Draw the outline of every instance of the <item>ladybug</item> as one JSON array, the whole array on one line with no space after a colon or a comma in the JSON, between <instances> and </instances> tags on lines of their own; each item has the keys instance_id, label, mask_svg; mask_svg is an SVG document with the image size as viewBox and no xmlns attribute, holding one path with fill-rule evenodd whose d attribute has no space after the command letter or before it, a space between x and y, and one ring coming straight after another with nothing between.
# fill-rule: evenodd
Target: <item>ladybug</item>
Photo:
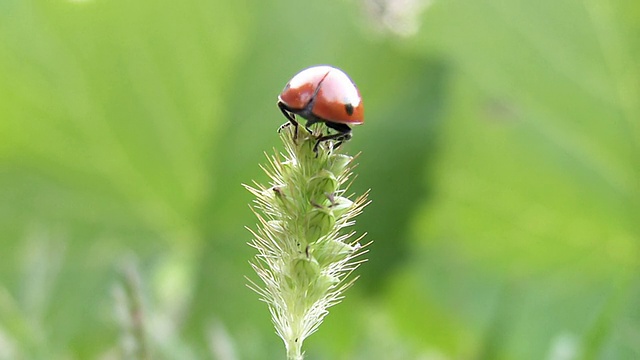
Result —
<instances>
[{"instance_id":1,"label":"ladybug","mask_svg":"<svg viewBox=\"0 0 640 360\"><path fill-rule=\"evenodd\" d=\"M329 128L337 131L337 133L319 136L313 150L316 152L319 144L324 141L337 140L336 148L343 142L351 138L351 126L364 123L364 109L360 93L353 81L341 70L331 66L323 65L308 68L301 71L290 80L278 97L277 105L288 120L280 129L290 125L295 127L294 134L297 134L298 122L295 115L297 115L307 120L305 127L311 133L310 126L319 122L323 123Z\"/></svg>"}]
</instances>

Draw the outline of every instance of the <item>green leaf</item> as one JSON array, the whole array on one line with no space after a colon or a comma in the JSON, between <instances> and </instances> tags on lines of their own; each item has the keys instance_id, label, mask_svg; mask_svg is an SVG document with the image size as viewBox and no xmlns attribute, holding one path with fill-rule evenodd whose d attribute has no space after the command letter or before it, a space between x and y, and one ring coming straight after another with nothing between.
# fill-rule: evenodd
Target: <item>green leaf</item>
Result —
<instances>
[{"instance_id":1,"label":"green leaf","mask_svg":"<svg viewBox=\"0 0 640 360\"><path fill-rule=\"evenodd\" d=\"M635 353L630 338L613 338L614 325L625 312L624 301L635 287L629 279L637 279L640 232L640 103L640 71L637 64L639 30L627 11L638 14L638 3L582 1L505 2L484 0L471 2L455 1L435 3L425 16L425 29L413 44L423 52L442 51L456 67L451 92L451 109L443 130L444 137L434 176L435 196L415 222L416 236L421 238L413 271L426 272L424 282L431 282L442 272L463 272L454 280L469 293L462 299L454 284L433 286L434 295L468 317L485 313L488 309L475 309L474 301L492 288L515 287L516 291L508 290L494 310L497 318L508 311L510 320L501 325L500 335L486 342L492 349L487 358L540 358L548 355L564 331L577 339L574 350L586 357L596 357L610 341L617 355ZM431 260L435 253L450 260L439 268ZM475 326L478 338L491 321L485 319ZM475 279L474 272L486 273L482 279ZM562 290L552 283L560 281L564 284ZM533 319L526 314L543 312ZM528 323L517 321L526 316ZM476 281L485 286L476 289Z\"/></svg>"}]
</instances>

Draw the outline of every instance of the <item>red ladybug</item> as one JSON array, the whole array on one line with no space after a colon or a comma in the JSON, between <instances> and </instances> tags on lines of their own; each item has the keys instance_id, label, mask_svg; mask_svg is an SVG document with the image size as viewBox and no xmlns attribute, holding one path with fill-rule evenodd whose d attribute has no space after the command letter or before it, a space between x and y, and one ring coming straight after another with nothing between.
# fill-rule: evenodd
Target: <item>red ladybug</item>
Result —
<instances>
[{"instance_id":1,"label":"red ladybug","mask_svg":"<svg viewBox=\"0 0 640 360\"><path fill-rule=\"evenodd\" d=\"M295 126L295 134L297 134L298 123L294 116L298 115L307 120L305 127L310 133L309 127L315 123L321 122L338 133L325 135L319 137L314 147L314 152L322 141L336 140L338 145L351 138L351 126L364 123L364 109L360 93L354 83L342 70L329 66L324 65L311 67L301 71L292 78L278 97L278 106L289 122L283 125L284 127L290 124Z\"/></svg>"}]
</instances>

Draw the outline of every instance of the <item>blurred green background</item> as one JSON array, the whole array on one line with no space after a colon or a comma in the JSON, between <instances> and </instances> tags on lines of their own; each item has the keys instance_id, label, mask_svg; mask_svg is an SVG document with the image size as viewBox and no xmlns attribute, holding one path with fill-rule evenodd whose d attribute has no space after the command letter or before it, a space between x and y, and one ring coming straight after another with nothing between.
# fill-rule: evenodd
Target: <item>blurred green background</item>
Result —
<instances>
[{"instance_id":1,"label":"blurred green background","mask_svg":"<svg viewBox=\"0 0 640 360\"><path fill-rule=\"evenodd\" d=\"M80 0L1 0L0 5L0 359L126 359L133 331L126 318L127 274L138 284L152 359L283 359L284 347L273 331L266 306L245 285L244 275L254 276L247 262L254 254L246 227L257 222L248 207L251 197L239 184L267 180L257 165L265 161L263 152L280 146L275 130L284 120L274 102L289 77L307 66L327 63L344 69L359 85L366 107L366 124L357 128L345 151L361 154L354 191L370 189L372 202L355 227L374 241L359 280L304 346L310 359L640 359L640 3L636 0L515 0L331 0L327 1L197 0L174 1Z\"/></svg>"}]
</instances>

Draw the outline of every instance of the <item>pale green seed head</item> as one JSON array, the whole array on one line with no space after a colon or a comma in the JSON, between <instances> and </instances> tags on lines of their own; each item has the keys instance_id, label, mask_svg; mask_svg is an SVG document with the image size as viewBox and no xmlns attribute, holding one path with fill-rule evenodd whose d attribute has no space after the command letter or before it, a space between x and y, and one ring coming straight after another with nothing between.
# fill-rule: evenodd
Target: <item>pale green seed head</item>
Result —
<instances>
[{"instance_id":1,"label":"pale green seed head","mask_svg":"<svg viewBox=\"0 0 640 360\"><path fill-rule=\"evenodd\" d=\"M292 126L280 132L286 151L268 157L268 166L262 167L270 178L270 183L266 185L244 186L256 197L254 208L259 221L258 229L252 232L254 238L250 245L259 252L251 263L264 285L260 286L251 280L251 286L269 306L278 335L284 340L290 358L302 359L301 347L305 338L314 332L328 313L327 309L341 301L344 292L354 281L346 279L363 260L355 259L365 252L362 245L351 239L352 234L345 230L368 203L367 193L354 199L345 196L353 164L353 157L337 152L330 140L320 145L316 154L313 150L317 139L300 126L294 142Z\"/></svg>"}]
</instances>

